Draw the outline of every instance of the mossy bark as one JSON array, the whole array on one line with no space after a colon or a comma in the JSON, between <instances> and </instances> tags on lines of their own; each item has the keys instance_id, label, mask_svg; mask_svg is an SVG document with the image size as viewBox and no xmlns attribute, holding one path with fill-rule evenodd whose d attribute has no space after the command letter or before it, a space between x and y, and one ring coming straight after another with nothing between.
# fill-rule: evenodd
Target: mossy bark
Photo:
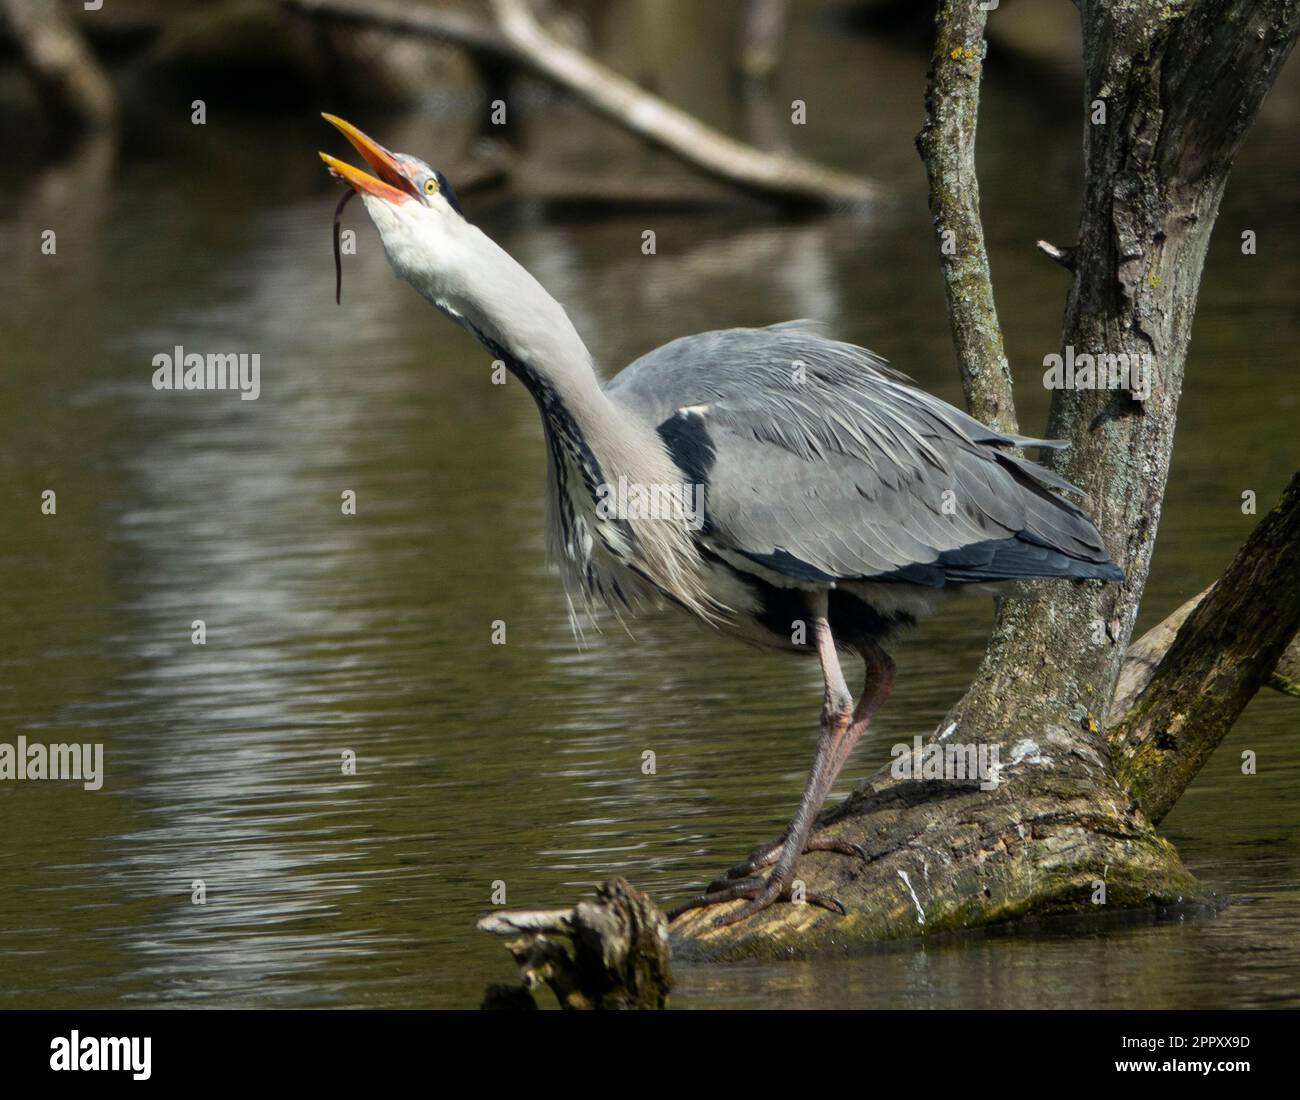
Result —
<instances>
[{"instance_id":1,"label":"mossy bark","mask_svg":"<svg viewBox=\"0 0 1300 1100\"><path fill-rule=\"evenodd\" d=\"M927 82L926 121L916 140L928 176L930 208L935 228L952 332L968 411L984 423L1007 432L1018 432L1010 372L997 315L980 211L979 186L975 163L975 144L987 11L965 0L942 0L936 20L935 46Z\"/></svg>"},{"instance_id":2,"label":"mossy bark","mask_svg":"<svg viewBox=\"0 0 1300 1100\"><path fill-rule=\"evenodd\" d=\"M1108 733L1120 783L1131 791L1151 820L1158 821L1171 809L1190 780L1221 741L1254 694L1267 681L1300 625L1300 476L1296 474L1278 506L1259 525L1219 582L1188 616L1148 684L1129 711Z\"/></svg>"}]
</instances>

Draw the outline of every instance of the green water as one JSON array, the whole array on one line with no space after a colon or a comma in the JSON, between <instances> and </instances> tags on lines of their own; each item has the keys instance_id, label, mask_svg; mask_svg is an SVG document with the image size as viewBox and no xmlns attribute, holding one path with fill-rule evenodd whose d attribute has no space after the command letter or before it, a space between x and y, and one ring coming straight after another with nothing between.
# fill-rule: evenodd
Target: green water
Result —
<instances>
[{"instance_id":1,"label":"green water","mask_svg":"<svg viewBox=\"0 0 1300 1100\"><path fill-rule=\"evenodd\" d=\"M158 121L131 135L108 173L80 163L59 181L19 156L0 168L8 202L0 217L0 739L102 742L107 766L102 791L55 783L0 783L0 1004L7 1006L476 1006L484 985L512 974L502 946L473 928L501 880L514 907L566 905L617 873L666 902L684 897L787 820L810 758L820 700L815 667L719 641L671 615L574 639L541 546L544 452L535 412L521 385L492 386L488 355L394 279L357 204L345 216L359 238L335 307L328 225L336 195L314 156L341 143L313 116L251 121L214 112L208 127ZM607 373L664 340L695 330L811 316L880 353L951 401L960 397L913 137L919 123L926 58L897 46L800 27L769 120L795 95L810 103L808 127L781 133L797 149L879 179L890 198L864 218L789 221L751 210L556 219L496 202L467 210L565 304ZM1257 699L1163 827L1197 875L1232 903L1218 917L1029 930L883 948L835 963L678 968L678 1006L1178 1006L1300 1004L1300 759L1297 703L1269 694ZM1198 311L1175 463L1142 627L1212 581L1257 520L1239 509L1246 488L1268 508L1297 464L1296 293L1300 246L1294 130L1300 97L1289 73L1241 156L1220 217ZM1077 217L1078 99L1069 73L1019 77L990 64L979 139L987 235L1025 430L1044 423L1041 357L1057 348L1066 277L1033 251L1037 237L1070 244ZM837 787L841 796L899 741L932 728L972 675L992 611L972 600L900 645L898 690ZM637 51L634 26L610 22L601 49L688 106L742 134L753 119L729 98L717 40ZM536 163L549 173L605 170L670 179L677 172L569 106L548 100L528 113ZM155 392L151 358L174 347L261 354L261 398ZM387 143L439 162L439 135L466 130L465 117L356 118ZM1236 242L1247 227L1259 233L1258 255L1243 257ZM57 256L38 254L42 229L58 230ZM1239 774L1245 749L1258 754L1259 774ZM40 514L43 490L57 491L57 515ZM190 644L192 620L206 621L207 645ZM640 252L644 229L657 231L658 255ZM357 516L341 515L342 491L357 493ZM491 645L493 621L507 622L507 645ZM340 774L346 750L357 754L357 775ZM191 904L194 880L206 882L206 905Z\"/></svg>"}]
</instances>

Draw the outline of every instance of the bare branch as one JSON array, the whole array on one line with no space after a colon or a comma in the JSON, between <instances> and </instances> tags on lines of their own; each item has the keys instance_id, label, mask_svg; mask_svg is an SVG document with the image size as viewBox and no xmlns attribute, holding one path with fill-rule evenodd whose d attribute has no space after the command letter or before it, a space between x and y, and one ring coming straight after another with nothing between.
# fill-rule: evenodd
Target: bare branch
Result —
<instances>
[{"instance_id":1,"label":"bare branch","mask_svg":"<svg viewBox=\"0 0 1300 1100\"><path fill-rule=\"evenodd\" d=\"M1036 243L1036 247L1044 254L1054 261L1072 272L1075 268L1075 252L1073 248L1062 249L1044 240L1039 239Z\"/></svg>"},{"instance_id":2,"label":"bare branch","mask_svg":"<svg viewBox=\"0 0 1300 1100\"><path fill-rule=\"evenodd\" d=\"M1261 521L1226 572L1189 615L1130 712L1108 733L1121 784L1131 791L1153 821L1163 818L1227 732L1245 706L1272 673L1300 625L1300 475L1295 474L1279 505Z\"/></svg>"},{"instance_id":3,"label":"bare branch","mask_svg":"<svg viewBox=\"0 0 1300 1100\"><path fill-rule=\"evenodd\" d=\"M286 7L314 15L431 37L456 44L492 60L520 67L566 91L595 113L604 116L708 176L759 197L789 205L833 207L863 205L878 194L875 186L863 178L782 154L765 152L726 136L546 33L523 0L493 0L498 27L458 13L422 8L413 10L382 0L280 0Z\"/></svg>"},{"instance_id":4,"label":"bare branch","mask_svg":"<svg viewBox=\"0 0 1300 1100\"><path fill-rule=\"evenodd\" d=\"M1298 634L1289 645L1267 682L1267 686L1284 694L1300 698L1300 634Z\"/></svg>"},{"instance_id":5,"label":"bare branch","mask_svg":"<svg viewBox=\"0 0 1300 1100\"><path fill-rule=\"evenodd\" d=\"M751 81L765 81L770 79L777 67L780 57L780 48L788 13L788 0L746 0L741 14L740 45L738 64L741 75Z\"/></svg>"},{"instance_id":6,"label":"bare branch","mask_svg":"<svg viewBox=\"0 0 1300 1100\"><path fill-rule=\"evenodd\" d=\"M1134 706L1143 690L1147 687L1186 619L1213 589L1212 585L1184 603L1130 646L1125 658L1106 725L1110 728L1119 724ZM1284 651L1264 685L1284 694L1300 697L1300 632Z\"/></svg>"},{"instance_id":7,"label":"bare branch","mask_svg":"<svg viewBox=\"0 0 1300 1100\"><path fill-rule=\"evenodd\" d=\"M807 205L832 206L863 204L875 195L875 187L859 177L775 153L763 152L722 134L683 111L654 96L575 49L553 39L537 22L525 0L493 0L493 7L504 35L526 57L531 69L572 94L592 110L616 122L710 176L762 197Z\"/></svg>"},{"instance_id":8,"label":"bare branch","mask_svg":"<svg viewBox=\"0 0 1300 1100\"><path fill-rule=\"evenodd\" d=\"M986 14L977 0L942 0L936 19L935 48L928 79L925 122L916 142L927 172L931 210L940 247L940 259L949 314L967 408L974 418L1006 432L1018 432L1011 374L1005 354L994 298L979 208L979 189L975 166L975 145Z\"/></svg>"},{"instance_id":9,"label":"bare branch","mask_svg":"<svg viewBox=\"0 0 1300 1100\"><path fill-rule=\"evenodd\" d=\"M526 60L495 26L471 15L448 9L402 5L386 0L280 0L282 7L315 17L325 17L337 22L432 38L458 46L488 60L524 65Z\"/></svg>"},{"instance_id":10,"label":"bare branch","mask_svg":"<svg viewBox=\"0 0 1300 1100\"><path fill-rule=\"evenodd\" d=\"M107 75L85 43L77 29L66 17L60 5L47 0L1 0L0 8L6 15L21 51L23 62L46 102L63 118L90 129L115 125L119 109L116 92Z\"/></svg>"}]
</instances>

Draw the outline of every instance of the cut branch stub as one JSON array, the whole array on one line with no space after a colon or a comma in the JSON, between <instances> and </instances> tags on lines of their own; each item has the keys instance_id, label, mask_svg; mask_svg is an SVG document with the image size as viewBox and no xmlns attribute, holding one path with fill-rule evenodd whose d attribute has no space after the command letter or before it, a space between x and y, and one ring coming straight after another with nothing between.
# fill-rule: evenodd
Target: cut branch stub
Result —
<instances>
[{"instance_id":1,"label":"cut branch stub","mask_svg":"<svg viewBox=\"0 0 1300 1100\"><path fill-rule=\"evenodd\" d=\"M551 989L563 1009L664 1009L671 984L670 953L666 918L648 897L619 877L598 887L595 901L584 901L572 909L495 913L478 921L479 929L496 935L516 937L506 944L521 971L522 991L530 991L543 984ZM491 987L486 1007L521 1006L520 988Z\"/></svg>"}]
</instances>

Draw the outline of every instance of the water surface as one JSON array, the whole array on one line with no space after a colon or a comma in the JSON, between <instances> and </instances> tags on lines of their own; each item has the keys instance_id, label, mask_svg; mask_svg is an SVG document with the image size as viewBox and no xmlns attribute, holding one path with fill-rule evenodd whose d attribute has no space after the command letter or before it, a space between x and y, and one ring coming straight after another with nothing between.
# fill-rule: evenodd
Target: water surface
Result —
<instances>
[{"instance_id":1,"label":"water surface","mask_svg":"<svg viewBox=\"0 0 1300 1100\"><path fill-rule=\"evenodd\" d=\"M561 592L542 556L544 452L535 411L520 384L492 385L488 355L393 278L358 204L348 211L360 248L346 263L343 307L334 307L328 224L336 196L314 154L338 144L315 118L232 120L217 111L206 129L162 123L131 137L108 176L74 174L62 198L33 164L6 164L0 299L5 334L0 386L0 727L5 739L102 741L108 765L103 791L37 783L0 785L0 1002L6 1006L470 1006L512 970L501 945L473 929L499 879L513 907L567 905L618 873L665 902L685 896L788 819L810 759L820 698L815 666L721 642L671 615L573 638ZM607 372L683 332L812 316L882 354L948 400L960 399L913 135L919 124L926 58L895 45L800 28L776 102L806 98L810 125L781 137L797 149L880 179L890 198L864 218L794 221L747 209L582 219L485 204L480 222L564 303ZM1223 1006L1300 1004L1296 703L1267 693L1254 703L1164 826L1194 872L1232 904L1217 916L1032 929L886 947L833 963L679 968L678 1006ZM1257 521L1239 511L1245 488L1268 508L1296 466L1297 98L1293 79L1280 88L1238 164L1216 232L1196 325L1175 462L1143 627L1210 582ZM1030 81L991 64L979 138L985 212L996 283L1026 431L1043 424L1042 356L1056 349L1066 277L1032 250L1039 236L1068 244L1078 215L1076 94L1068 74ZM966 685L983 648L992 608L977 600L954 608L900 645L898 690L838 786L841 796L903 740L931 728ZM712 120L743 133L756 119L730 99L722 69L699 63L720 41L638 55L628 26L610 21L601 49ZM527 118L546 171L676 172L570 106L546 99ZM151 357L174 347L261 354L261 398L154 392ZM420 115L361 122L394 145L438 161L437 135L466 129L466 118ZM58 256L39 257L33 242L48 225L60 229ZM1259 232L1259 255L1239 254L1242 229ZM58 491L57 516L38 513L45 488ZM1258 754L1259 775L1239 774L1245 749ZM658 255L641 254L643 229L657 231ZM206 621L207 645L190 644L192 620ZM358 515L340 513L342 491L357 493ZM490 645L494 620L507 622L507 645ZM357 775L341 774L343 752L356 753ZM193 881L206 883L207 904L191 904Z\"/></svg>"}]
</instances>

